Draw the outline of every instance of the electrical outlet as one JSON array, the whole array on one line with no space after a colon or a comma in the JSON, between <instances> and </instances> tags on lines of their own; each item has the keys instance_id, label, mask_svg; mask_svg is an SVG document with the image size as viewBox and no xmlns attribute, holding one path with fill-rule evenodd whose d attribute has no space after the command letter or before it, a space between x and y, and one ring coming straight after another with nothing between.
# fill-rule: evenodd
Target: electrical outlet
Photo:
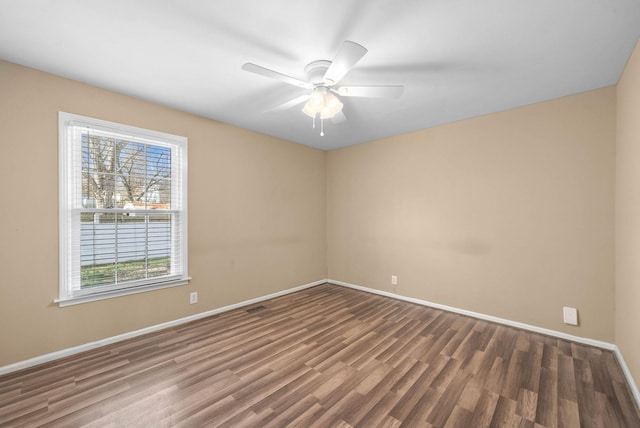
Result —
<instances>
[{"instance_id":1,"label":"electrical outlet","mask_svg":"<svg viewBox=\"0 0 640 428\"><path fill-rule=\"evenodd\" d=\"M578 318L577 309L575 308L567 307L563 307L563 320L565 324L574 325L578 326Z\"/></svg>"},{"instance_id":2,"label":"electrical outlet","mask_svg":"<svg viewBox=\"0 0 640 428\"><path fill-rule=\"evenodd\" d=\"M189 298L189 302L190 304L194 304L198 303L198 292L191 292Z\"/></svg>"},{"instance_id":3,"label":"electrical outlet","mask_svg":"<svg viewBox=\"0 0 640 428\"><path fill-rule=\"evenodd\" d=\"M392 275L391 278L391 284L393 285L397 285L397 277L396 275Z\"/></svg>"}]
</instances>

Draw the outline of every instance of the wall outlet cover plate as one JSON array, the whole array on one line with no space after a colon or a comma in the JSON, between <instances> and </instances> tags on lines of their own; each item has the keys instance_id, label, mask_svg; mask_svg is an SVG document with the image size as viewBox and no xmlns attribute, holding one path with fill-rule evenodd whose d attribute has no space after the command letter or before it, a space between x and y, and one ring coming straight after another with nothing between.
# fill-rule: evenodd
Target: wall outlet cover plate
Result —
<instances>
[{"instance_id":1,"label":"wall outlet cover plate","mask_svg":"<svg viewBox=\"0 0 640 428\"><path fill-rule=\"evenodd\" d=\"M576 308L568 307L563 307L563 320L565 324L574 325L578 325L578 319L577 310Z\"/></svg>"}]
</instances>

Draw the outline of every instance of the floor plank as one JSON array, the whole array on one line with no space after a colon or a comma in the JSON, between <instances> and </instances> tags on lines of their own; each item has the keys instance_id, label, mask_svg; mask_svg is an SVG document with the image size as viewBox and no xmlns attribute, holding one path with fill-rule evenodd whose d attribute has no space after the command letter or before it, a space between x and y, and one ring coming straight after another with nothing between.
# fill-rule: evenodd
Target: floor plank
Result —
<instances>
[{"instance_id":1,"label":"floor plank","mask_svg":"<svg viewBox=\"0 0 640 428\"><path fill-rule=\"evenodd\" d=\"M0 426L23 427L169 427L218 426L241 427L379 427L415 426L420 427L640 427L640 414L613 352L338 286L326 284L157 332L0 377Z\"/></svg>"}]
</instances>

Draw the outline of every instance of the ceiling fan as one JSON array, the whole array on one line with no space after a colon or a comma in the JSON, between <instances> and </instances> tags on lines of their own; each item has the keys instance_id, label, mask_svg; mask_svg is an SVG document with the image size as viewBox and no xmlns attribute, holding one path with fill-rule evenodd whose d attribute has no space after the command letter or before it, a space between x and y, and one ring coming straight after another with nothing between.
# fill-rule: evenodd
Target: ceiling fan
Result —
<instances>
[{"instance_id":1,"label":"ceiling fan","mask_svg":"<svg viewBox=\"0 0 640 428\"><path fill-rule=\"evenodd\" d=\"M343 105L339 97L395 98L402 94L404 87L399 85L375 86L340 86L339 82L362 58L368 52L366 48L352 41L344 41L337 53L333 61L319 60L309 63L304 69L308 80L304 81L252 63L245 63L241 69L281 81L285 83L310 90L311 92L291 100L271 110L282 110L287 109L306 101L302 111L313 119L313 127L318 116L321 121L321 137L323 134L323 119L331 119L333 123L339 123L347 119L342 111Z\"/></svg>"}]
</instances>

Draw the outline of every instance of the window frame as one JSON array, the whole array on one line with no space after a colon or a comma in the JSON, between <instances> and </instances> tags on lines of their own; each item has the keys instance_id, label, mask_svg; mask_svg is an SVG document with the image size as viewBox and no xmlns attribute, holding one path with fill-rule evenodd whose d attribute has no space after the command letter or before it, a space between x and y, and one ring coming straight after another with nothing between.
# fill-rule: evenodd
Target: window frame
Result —
<instances>
[{"instance_id":1,"label":"window frame","mask_svg":"<svg viewBox=\"0 0 640 428\"><path fill-rule=\"evenodd\" d=\"M61 307L71 305L183 285L187 284L191 278L188 275L187 148L188 138L170 134L79 115L58 111L59 185L59 297L53 301ZM86 289L80 288L80 231L83 222L73 218L83 212L96 211L78 204L78 193L82 195L81 185L83 172L82 159L75 158L82 155L82 139L73 138L71 128L75 126L86 127L118 136L136 142L170 148L172 155L171 181L172 183L171 206L170 210L135 209L135 212L144 215L170 213L175 224L171 229L170 246L172 264L178 267L179 271L171 275L143 279ZM112 213L127 212L131 210L112 208Z\"/></svg>"}]
</instances>

